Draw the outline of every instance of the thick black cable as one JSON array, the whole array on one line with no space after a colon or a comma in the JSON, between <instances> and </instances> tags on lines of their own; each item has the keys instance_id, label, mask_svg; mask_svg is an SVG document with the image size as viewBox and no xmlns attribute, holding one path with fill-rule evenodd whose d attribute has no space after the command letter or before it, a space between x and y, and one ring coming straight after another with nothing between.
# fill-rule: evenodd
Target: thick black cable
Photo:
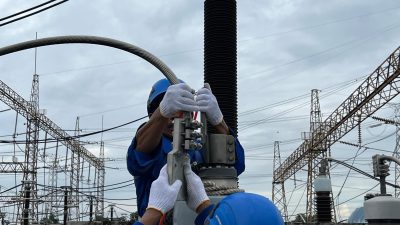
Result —
<instances>
[{"instance_id":1,"label":"thick black cable","mask_svg":"<svg viewBox=\"0 0 400 225\"><path fill-rule=\"evenodd\" d=\"M17 21L21 20L39 13L54 7L66 2L70 0L64 0L60 2L59 2L44 8L34 12L26 15L9 21L4 23L0 24L0 27Z\"/></svg>"}]
</instances>

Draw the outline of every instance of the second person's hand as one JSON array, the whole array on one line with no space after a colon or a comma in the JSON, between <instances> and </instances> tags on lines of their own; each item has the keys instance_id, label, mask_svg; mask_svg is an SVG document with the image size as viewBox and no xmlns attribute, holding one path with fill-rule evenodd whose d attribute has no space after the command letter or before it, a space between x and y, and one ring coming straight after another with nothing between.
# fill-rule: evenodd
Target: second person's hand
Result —
<instances>
[{"instance_id":1,"label":"second person's hand","mask_svg":"<svg viewBox=\"0 0 400 225\"><path fill-rule=\"evenodd\" d=\"M204 186L199 176L196 175L191 169L190 163L186 163L184 166L184 174L186 179L187 185L187 190L188 196L187 203L188 207L197 213L201 212L202 209L204 205L206 206L210 205L209 198L206 193Z\"/></svg>"}]
</instances>

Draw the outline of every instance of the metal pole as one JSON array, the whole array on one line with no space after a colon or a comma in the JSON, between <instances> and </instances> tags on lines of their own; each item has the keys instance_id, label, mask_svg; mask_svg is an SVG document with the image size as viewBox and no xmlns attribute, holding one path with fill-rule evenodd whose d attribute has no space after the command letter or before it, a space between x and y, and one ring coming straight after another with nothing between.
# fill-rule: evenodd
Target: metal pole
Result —
<instances>
[{"instance_id":1,"label":"metal pole","mask_svg":"<svg viewBox=\"0 0 400 225\"><path fill-rule=\"evenodd\" d=\"M68 192L67 188L65 188L64 195L64 210L63 221L63 225L66 225L67 224L68 208Z\"/></svg>"},{"instance_id":2,"label":"metal pole","mask_svg":"<svg viewBox=\"0 0 400 225\"><path fill-rule=\"evenodd\" d=\"M30 186L27 186L25 190L25 196L24 194L25 199L25 203L23 213L23 225L30 225L28 224L29 222L29 212L30 196Z\"/></svg>"},{"instance_id":3,"label":"metal pole","mask_svg":"<svg viewBox=\"0 0 400 225\"><path fill-rule=\"evenodd\" d=\"M387 191L386 193L386 183L385 179L386 177L387 176L383 175L381 176L380 177L380 187L381 195L386 195Z\"/></svg>"},{"instance_id":4,"label":"metal pole","mask_svg":"<svg viewBox=\"0 0 400 225\"><path fill-rule=\"evenodd\" d=\"M89 218L90 224L93 220L93 196L90 196L90 204L89 202L90 206L90 211Z\"/></svg>"},{"instance_id":5,"label":"metal pole","mask_svg":"<svg viewBox=\"0 0 400 225\"><path fill-rule=\"evenodd\" d=\"M112 204L111 206L111 216L110 220L113 221L113 210L114 212L113 208L114 209Z\"/></svg>"}]
</instances>

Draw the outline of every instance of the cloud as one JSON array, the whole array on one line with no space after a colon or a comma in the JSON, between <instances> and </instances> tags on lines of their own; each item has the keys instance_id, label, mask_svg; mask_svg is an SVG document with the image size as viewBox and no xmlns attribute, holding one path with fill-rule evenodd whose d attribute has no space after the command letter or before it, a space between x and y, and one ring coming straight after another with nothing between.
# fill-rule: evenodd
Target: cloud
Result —
<instances>
[{"instance_id":1,"label":"cloud","mask_svg":"<svg viewBox=\"0 0 400 225\"><path fill-rule=\"evenodd\" d=\"M360 0L352 1L310 2L306 1L249 1L237 1L238 29L238 103L239 113L281 102L276 105L245 116L239 116L239 138L245 149L263 146L248 152L247 171L240 178L240 184L248 191L270 196L271 186L273 144L274 140L289 141L280 145L282 161L301 144L300 133L309 130L309 118L289 119L309 114L309 94L311 89L321 89L321 110L325 119L361 83L348 84L361 76L370 74L398 45L400 30L397 23L400 13L398 2L394 0L386 1L383 9L381 2ZM181 78L195 89L201 87L203 82L203 1L163 0L148 1L130 0L109 1L101 0L94 2L76 0L68 2L45 12L2 27L0 35L0 46L5 46L34 38L37 31L39 38L63 35L92 35L109 37L134 44L147 50L160 58ZM148 63L133 55L103 46L73 44L38 48L37 72L40 76L40 107L48 111L47 116L64 129L73 130L77 116L84 115L80 121L80 128L88 130L100 130L103 116L103 128L112 127L146 115L146 101L151 85L164 76ZM0 79L25 98L29 100L34 64L34 49L0 57ZM103 140L115 140L106 144L106 156L123 158L130 143L130 137L116 142L116 138L133 136L141 121L126 128L103 134ZM394 127L367 129L373 121L368 118L362 126L362 143L376 142L368 146L392 151L395 144L394 136L378 141L394 132ZM346 182L340 198L344 201L364 192L355 183L365 183L367 190L376 183L358 177L351 172L352 182ZM287 193L294 193L290 203L291 211L299 204L297 211L304 212L305 198L301 199L304 189L298 189L302 181L287 180L286 187ZM0 12L2 17L37 4L42 1L8 1L0 1ZM0 113L1 135L11 135L14 131L15 111ZM331 147L333 157L344 160L355 156L357 148L336 144ZM132 178L128 172L109 170L106 174L106 183L114 183ZM355 166L370 172L370 156L380 152L368 149L355 162ZM342 185L348 170L334 164L332 182ZM18 117L17 139L24 140L25 119ZM272 118L285 118L281 121L269 121L244 129L246 122ZM393 117L393 108L379 110L379 115ZM343 139L357 141L357 130L347 134ZM95 135L83 140L95 142L100 141L101 135ZM295 179L305 180L307 173L300 170ZM284 111L303 103L303 106L284 115ZM0 152L13 151L13 145L6 145ZM99 146L94 145L87 148L97 154ZM109 162L110 167L116 167L122 161ZM347 215L346 203L341 209L343 216ZM303 96L296 101L284 102L297 96ZM47 150L49 154L55 154L55 148ZM130 186L122 191L134 192ZM8 107L0 103L0 110ZM110 198L117 192L108 192Z\"/></svg>"}]
</instances>

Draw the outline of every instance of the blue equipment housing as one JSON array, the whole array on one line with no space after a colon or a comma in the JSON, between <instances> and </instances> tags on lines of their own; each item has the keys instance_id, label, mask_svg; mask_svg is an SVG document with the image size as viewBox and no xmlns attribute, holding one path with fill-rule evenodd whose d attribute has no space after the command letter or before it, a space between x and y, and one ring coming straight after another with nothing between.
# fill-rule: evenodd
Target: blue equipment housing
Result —
<instances>
[{"instance_id":1,"label":"blue equipment housing","mask_svg":"<svg viewBox=\"0 0 400 225\"><path fill-rule=\"evenodd\" d=\"M249 193L237 193L228 196L221 201L215 208L207 220L205 224L214 225L242 225L246 224L257 225L284 225L283 219L279 211L275 205L268 199L260 195Z\"/></svg>"}]
</instances>

